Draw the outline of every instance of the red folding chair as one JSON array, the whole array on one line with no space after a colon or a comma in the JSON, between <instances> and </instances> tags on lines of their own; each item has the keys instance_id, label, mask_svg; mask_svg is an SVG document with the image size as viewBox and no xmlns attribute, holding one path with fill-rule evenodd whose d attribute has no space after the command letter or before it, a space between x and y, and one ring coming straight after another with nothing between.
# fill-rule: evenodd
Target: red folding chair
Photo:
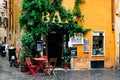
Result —
<instances>
[{"instance_id":1,"label":"red folding chair","mask_svg":"<svg viewBox=\"0 0 120 80\"><path fill-rule=\"evenodd\" d=\"M34 76L38 75L38 72L36 72L37 66L32 64L30 57L26 57L25 59L28 67L29 68L29 72L26 73L29 74L33 74Z\"/></svg>"}]
</instances>

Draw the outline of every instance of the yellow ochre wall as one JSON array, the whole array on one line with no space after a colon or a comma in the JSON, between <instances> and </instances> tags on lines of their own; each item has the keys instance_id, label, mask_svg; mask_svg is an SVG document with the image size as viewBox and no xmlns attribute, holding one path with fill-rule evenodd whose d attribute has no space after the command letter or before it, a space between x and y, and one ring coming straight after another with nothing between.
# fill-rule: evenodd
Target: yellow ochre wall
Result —
<instances>
[{"instance_id":1,"label":"yellow ochre wall","mask_svg":"<svg viewBox=\"0 0 120 80\"><path fill-rule=\"evenodd\" d=\"M9 0L8 9L9 7L8 13L9 13L8 17L9 15L8 20L8 33L7 31L8 39L8 46L14 45L16 48L18 46L20 42L19 41L20 36L19 33L20 33L19 26L19 18L18 18L20 14L20 12L21 4L22 0Z\"/></svg>"},{"instance_id":2,"label":"yellow ochre wall","mask_svg":"<svg viewBox=\"0 0 120 80\"><path fill-rule=\"evenodd\" d=\"M115 65L115 52L116 54L115 49L115 30L112 30L112 10L111 5L112 7L111 2L113 1L109 0L85 0L85 2L80 4L82 12L84 15L84 20L83 24L85 28L89 28L92 30L88 32L84 37L84 38L88 38L90 41L90 47L89 45L90 49L90 52L88 53L84 53L83 49L83 45L74 45L77 46L77 57L75 57L73 58L71 63L73 67L73 68L77 69L82 68L91 68L91 61L104 60L104 67L106 68L110 68L115 67L116 63ZM104 56L92 56L92 32L95 31L103 31L105 35L104 38L105 38L104 41ZM73 9L74 3L75 0L63 0L63 6L64 6L69 9Z\"/></svg>"},{"instance_id":3,"label":"yellow ochre wall","mask_svg":"<svg viewBox=\"0 0 120 80\"><path fill-rule=\"evenodd\" d=\"M20 33L19 20L18 16L19 18L21 6L22 0L9 0L8 3L8 17L9 15L8 20L8 27L7 36L8 46L12 46L11 45L15 46L16 50L16 55L19 59L20 55L20 51L21 47L20 36L21 38Z\"/></svg>"},{"instance_id":4,"label":"yellow ochre wall","mask_svg":"<svg viewBox=\"0 0 120 80\"><path fill-rule=\"evenodd\" d=\"M71 61L72 67L73 68L77 69L84 68L91 68L91 61L104 60L104 67L107 68L115 67L116 66L115 61L115 52L116 54L115 47L115 31L116 30L112 31L112 17L111 0L85 0L85 2L80 4L82 12L84 15L84 23L83 21L84 28L88 28L92 29L84 36L84 38L88 38L90 41L90 52L88 53L84 53L83 48L83 44L81 45L74 45L77 46L77 57L72 58L72 63ZM92 56L92 32L95 31L104 31L105 34L104 39L105 37L104 44L104 56ZM14 0L14 3L18 3L16 4L12 4L15 6L11 8L14 8L14 28L13 33L9 32L8 31L8 35L11 34L15 35L14 36L14 41L12 42L16 47L20 45L18 39L19 41L19 30L18 17L20 13L19 14L20 6L21 2L18 2L23 0ZM75 0L63 0L63 6L64 6L69 9L73 9Z\"/></svg>"}]
</instances>

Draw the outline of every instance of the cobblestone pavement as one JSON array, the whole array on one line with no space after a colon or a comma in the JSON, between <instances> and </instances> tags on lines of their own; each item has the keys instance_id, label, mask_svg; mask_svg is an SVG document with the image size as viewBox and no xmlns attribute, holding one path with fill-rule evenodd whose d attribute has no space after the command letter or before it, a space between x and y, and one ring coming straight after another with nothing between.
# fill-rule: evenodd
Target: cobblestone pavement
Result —
<instances>
[{"instance_id":1,"label":"cobblestone pavement","mask_svg":"<svg viewBox=\"0 0 120 80\"><path fill-rule=\"evenodd\" d=\"M55 71L56 75L57 76L49 75L51 76L47 75L42 74L44 73L39 73L38 76L34 77L33 75L26 75L26 73L22 73L19 68L11 67L9 67L9 64L7 59L2 57L0 57L0 80L120 80L120 69L112 69L114 68L108 69L89 69L73 70L67 70L69 71L61 70L57 70Z\"/></svg>"}]
</instances>

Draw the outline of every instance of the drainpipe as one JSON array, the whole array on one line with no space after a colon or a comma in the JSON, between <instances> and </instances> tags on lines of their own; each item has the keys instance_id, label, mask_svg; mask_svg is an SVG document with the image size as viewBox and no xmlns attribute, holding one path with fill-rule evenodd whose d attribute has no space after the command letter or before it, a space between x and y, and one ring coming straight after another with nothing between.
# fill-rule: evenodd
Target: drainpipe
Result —
<instances>
[{"instance_id":1,"label":"drainpipe","mask_svg":"<svg viewBox=\"0 0 120 80\"><path fill-rule=\"evenodd\" d=\"M11 0L9 0L9 19L8 17L9 21L8 32L7 33L8 37L8 41L11 39L11 34L9 33L11 29L11 18L12 20L11 15L12 14L11 7ZM9 43L10 42L8 42L8 43Z\"/></svg>"},{"instance_id":2,"label":"drainpipe","mask_svg":"<svg viewBox=\"0 0 120 80\"><path fill-rule=\"evenodd\" d=\"M8 44L11 45L12 42L13 45L13 37L12 39L13 36L13 31L14 25L13 18L14 20L13 15L14 11L13 13L13 6L14 8L13 4L14 0L9 0L9 22L8 33L8 38L9 36L8 41L9 39ZM12 33L9 33L11 30ZM9 44L9 43L10 43L10 44Z\"/></svg>"},{"instance_id":3,"label":"drainpipe","mask_svg":"<svg viewBox=\"0 0 120 80\"><path fill-rule=\"evenodd\" d=\"M115 0L111 0L111 10L112 22L112 31L114 31L115 22L114 18L115 20L115 15L114 12L115 14L115 9L113 8L115 8L114 4L115 6Z\"/></svg>"}]
</instances>

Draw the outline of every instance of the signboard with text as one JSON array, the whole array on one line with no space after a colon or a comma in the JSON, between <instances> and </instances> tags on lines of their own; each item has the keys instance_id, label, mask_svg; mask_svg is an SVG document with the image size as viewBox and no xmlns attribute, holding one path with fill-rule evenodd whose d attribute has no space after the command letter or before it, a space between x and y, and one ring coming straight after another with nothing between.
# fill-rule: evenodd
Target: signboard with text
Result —
<instances>
[{"instance_id":1,"label":"signboard with text","mask_svg":"<svg viewBox=\"0 0 120 80\"><path fill-rule=\"evenodd\" d=\"M79 33L77 34L76 34L72 37L70 39L71 44L83 44L84 43L83 40L83 34Z\"/></svg>"}]
</instances>

